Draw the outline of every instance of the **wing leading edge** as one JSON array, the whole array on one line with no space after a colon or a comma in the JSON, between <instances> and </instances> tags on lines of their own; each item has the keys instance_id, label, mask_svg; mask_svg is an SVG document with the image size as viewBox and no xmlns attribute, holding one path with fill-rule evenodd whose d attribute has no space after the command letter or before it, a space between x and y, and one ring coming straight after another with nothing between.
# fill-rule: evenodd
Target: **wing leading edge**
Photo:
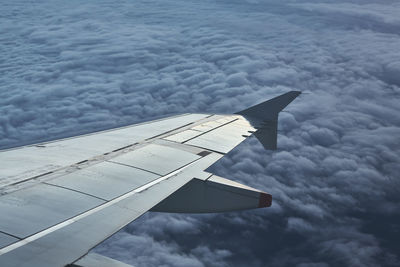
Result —
<instances>
[{"instance_id":1,"label":"wing leading edge","mask_svg":"<svg viewBox=\"0 0 400 267\"><path fill-rule=\"evenodd\" d=\"M63 266L67 265L89 267L103 258L87 252L92 248L147 211L203 213L208 212L218 212L266 207L271 205L271 195L204 171L253 133L267 149L276 149L278 113L301 93L293 91L231 115L188 114L128 127L8 150L0 151L0 161L7 163L0 171L0 213L5 215L0 217L0 266ZM124 266L110 259L110 266Z\"/></svg>"}]
</instances>

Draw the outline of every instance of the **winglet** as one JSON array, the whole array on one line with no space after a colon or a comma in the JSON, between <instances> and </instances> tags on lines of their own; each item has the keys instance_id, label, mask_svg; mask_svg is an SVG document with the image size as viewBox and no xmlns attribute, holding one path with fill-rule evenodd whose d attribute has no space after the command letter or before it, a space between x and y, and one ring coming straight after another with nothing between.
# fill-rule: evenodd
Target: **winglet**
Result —
<instances>
[{"instance_id":1,"label":"winglet","mask_svg":"<svg viewBox=\"0 0 400 267\"><path fill-rule=\"evenodd\" d=\"M299 95L302 93L299 91L291 91L261 103L241 111L235 113L242 115L247 118L250 117L255 119L259 119L261 121L273 120L277 120L278 113L281 111Z\"/></svg>"},{"instance_id":2,"label":"winglet","mask_svg":"<svg viewBox=\"0 0 400 267\"><path fill-rule=\"evenodd\" d=\"M241 115L247 119L253 127L257 129L257 130L254 134L263 145L265 149L270 149L275 150L277 147L277 124L279 112L281 111L298 96L302 93L299 91L291 91L246 109L235 113Z\"/></svg>"}]
</instances>

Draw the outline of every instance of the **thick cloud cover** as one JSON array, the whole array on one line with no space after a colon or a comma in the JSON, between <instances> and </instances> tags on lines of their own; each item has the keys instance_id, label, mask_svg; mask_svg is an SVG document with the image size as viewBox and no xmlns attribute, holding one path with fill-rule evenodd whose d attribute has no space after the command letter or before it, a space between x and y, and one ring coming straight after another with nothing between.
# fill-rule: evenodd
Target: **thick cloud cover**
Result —
<instances>
[{"instance_id":1,"label":"thick cloud cover","mask_svg":"<svg viewBox=\"0 0 400 267\"><path fill-rule=\"evenodd\" d=\"M141 266L400 266L400 212L400 112L400 4L396 1L253 0L143 1L15 1L2 4L0 16L0 144L2 148L132 123L156 117L185 112L233 112L292 89L306 91L280 115L279 151L264 151L254 138L247 141L214 166L212 172L270 192L275 199L270 209L211 215L193 215L147 214L99 246L96 251L123 261Z\"/></svg>"}]
</instances>

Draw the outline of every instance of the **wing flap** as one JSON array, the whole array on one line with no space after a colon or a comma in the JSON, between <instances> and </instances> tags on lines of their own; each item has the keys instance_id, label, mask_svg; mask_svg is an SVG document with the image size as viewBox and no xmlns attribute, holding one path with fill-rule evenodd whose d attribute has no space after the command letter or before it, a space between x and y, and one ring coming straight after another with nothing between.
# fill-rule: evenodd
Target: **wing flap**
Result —
<instances>
[{"instance_id":1,"label":"wing flap","mask_svg":"<svg viewBox=\"0 0 400 267\"><path fill-rule=\"evenodd\" d=\"M54 185L80 192L100 198L108 201L154 180L161 176L144 170L143 170L124 165L108 162L102 162L88 167L51 180L46 182L48 184Z\"/></svg>"},{"instance_id":2,"label":"wing flap","mask_svg":"<svg viewBox=\"0 0 400 267\"><path fill-rule=\"evenodd\" d=\"M143 147L133 151L129 152L117 157L110 160L111 162L123 164L148 171L160 175L165 175L170 172L201 157L189 152L174 148L166 146L155 144L150 144Z\"/></svg>"},{"instance_id":3,"label":"wing flap","mask_svg":"<svg viewBox=\"0 0 400 267\"><path fill-rule=\"evenodd\" d=\"M228 123L217 128L211 130L199 136L184 142L185 144L195 146L225 154L227 153L243 141L250 135L249 131L255 130L247 121L240 116L236 116L235 119Z\"/></svg>"}]
</instances>

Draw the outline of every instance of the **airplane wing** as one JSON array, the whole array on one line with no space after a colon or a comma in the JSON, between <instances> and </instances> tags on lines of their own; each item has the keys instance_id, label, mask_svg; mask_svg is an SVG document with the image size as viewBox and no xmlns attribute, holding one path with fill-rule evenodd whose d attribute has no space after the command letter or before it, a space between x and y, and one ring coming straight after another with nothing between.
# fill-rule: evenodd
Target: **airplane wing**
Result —
<instances>
[{"instance_id":1,"label":"airplane wing","mask_svg":"<svg viewBox=\"0 0 400 267\"><path fill-rule=\"evenodd\" d=\"M0 266L5 267L39 266L43 267L66 266L128 266L114 260L89 252L94 247L147 211L197 213L216 212L267 207L271 205L271 195L204 171L210 166L252 134L256 136L267 149L276 149L276 141L278 113L301 93L293 91L232 115L186 114L140 124L54 141L0 151Z\"/></svg>"}]
</instances>

